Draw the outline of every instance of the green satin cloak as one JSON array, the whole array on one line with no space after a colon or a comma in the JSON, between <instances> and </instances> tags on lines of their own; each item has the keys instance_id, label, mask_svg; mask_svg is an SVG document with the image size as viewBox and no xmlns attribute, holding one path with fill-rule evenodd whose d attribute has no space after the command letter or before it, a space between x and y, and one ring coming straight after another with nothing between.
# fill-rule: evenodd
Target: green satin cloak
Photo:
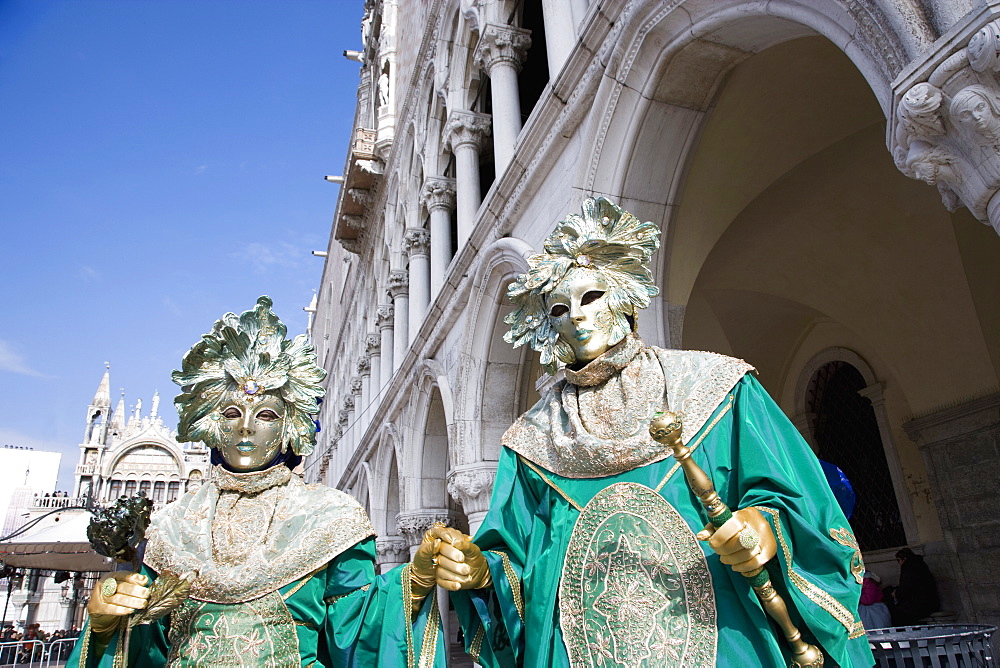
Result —
<instances>
[{"instance_id":1,"label":"green satin cloak","mask_svg":"<svg viewBox=\"0 0 1000 668\"><path fill-rule=\"evenodd\" d=\"M295 624L301 665L315 668L361 666L380 666L405 668L409 665L445 666L445 653L442 635L431 596L424 600L415 622L411 625L405 617L402 580L404 565L378 577L374 575L375 541L369 537L341 553L320 571L278 590ZM128 667L159 668L166 665L169 649L170 615L150 624L133 627L130 638ZM79 662L83 640L89 633L89 622L66 665L81 668L111 668L121 634L116 634L103 654L97 654L91 644L85 666ZM257 665L250 655L234 657L232 665ZM144 566L143 572L152 579L156 574ZM412 658L408 661L408 629Z\"/></svg>"},{"instance_id":2,"label":"green satin cloak","mask_svg":"<svg viewBox=\"0 0 1000 668\"><path fill-rule=\"evenodd\" d=\"M850 528L831 492L817 460L798 432L757 382L748 374L736 385L691 443L705 436L692 457L712 478L721 497L733 509L757 506L764 512L779 540L778 556L767 566L776 588L786 601L798 626L808 641L818 643L826 657L826 666L870 666L874 663L856 613L861 587L854 574L861 567L860 554L850 543ZM517 453L502 449L489 512L474 541L486 552L494 585L492 589L451 594L463 630L467 651L485 667L569 667L569 660L561 632L557 595L567 547L580 511L599 491L616 482L634 482L655 489L676 465L672 457L605 478L570 479L528 465ZM718 633L716 664L722 666L788 666L786 643L743 578L728 567L702 542L715 592ZM676 471L659 492L695 533L708 521L697 499L690 491L682 473Z\"/></svg>"}]
</instances>

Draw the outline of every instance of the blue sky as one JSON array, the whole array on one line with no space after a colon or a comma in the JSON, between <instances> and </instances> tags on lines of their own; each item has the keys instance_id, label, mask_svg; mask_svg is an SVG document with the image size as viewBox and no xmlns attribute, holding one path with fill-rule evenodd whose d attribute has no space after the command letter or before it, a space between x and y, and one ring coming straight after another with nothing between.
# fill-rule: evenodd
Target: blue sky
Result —
<instances>
[{"instance_id":1,"label":"blue sky","mask_svg":"<svg viewBox=\"0 0 1000 668\"><path fill-rule=\"evenodd\" d=\"M362 1L143 0L96 1L0 0L0 279L0 383L6 388L0 442L64 452L59 489L70 489L88 405L109 360L113 403L124 387L128 406L141 396L147 412L154 389L161 393L161 411L173 423L171 370L179 366L182 355L222 313L250 308L258 295L269 294L292 335L305 331L306 307L319 280L322 262L309 251L326 247L338 189L321 177L342 172L356 100L359 65L342 57L343 49L359 49Z\"/></svg>"}]
</instances>

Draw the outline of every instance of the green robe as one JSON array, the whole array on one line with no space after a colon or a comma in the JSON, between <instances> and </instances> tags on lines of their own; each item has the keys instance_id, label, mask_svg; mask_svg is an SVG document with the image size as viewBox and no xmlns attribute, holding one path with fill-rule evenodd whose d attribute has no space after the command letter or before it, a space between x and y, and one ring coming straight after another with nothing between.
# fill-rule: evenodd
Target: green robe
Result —
<instances>
[{"instance_id":1,"label":"green robe","mask_svg":"<svg viewBox=\"0 0 1000 668\"><path fill-rule=\"evenodd\" d=\"M374 538L368 538L340 554L321 570L277 590L294 623L300 665L313 667L374 666L404 667L409 665L444 666L444 649L432 596L426 599L410 631L409 643L412 659L408 662L408 625L403 607L402 566L380 576L374 574ZM246 623L247 615L236 615L236 624L226 624L224 637L220 637L220 653L232 658L234 666L266 665L268 653L288 651L279 645L290 638L254 635L254 625ZM130 633L128 666L155 668L167 665L170 649L171 621L176 612L150 624L135 626ZM80 663L81 650L89 633L89 621L66 665L84 668L108 668L112 667L121 634L115 634L106 650L99 655L90 644L86 663ZM237 612L242 605L207 604L200 614L218 616ZM205 656L202 664L196 655L187 659L191 665L221 665ZM145 566L141 572L154 579L155 572ZM430 634L431 641L425 642L425 633Z\"/></svg>"},{"instance_id":2,"label":"green robe","mask_svg":"<svg viewBox=\"0 0 1000 668\"><path fill-rule=\"evenodd\" d=\"M786 643L746 582L692 535L707 523L704 511L670 456L646 458L648 463L602 477L560 476L506 447L512 442L505 435L489 512L474 541L485 552L493 582L492 589L456 592L452 595L469 653L484 666L678 666L678 656L686 656L683 665L786 666L789 662ZM869 666L874 663L856 613L860 594L861 558L849 527L824 478L818 461L792 424L751 376L744 375L712 406L704 408L705 417L685 442L697 446L693 458L711 477L722 499L732 509L757 506L769 521L779 542L777 557L767 565L773 584L788 604L795 622L808 641L820 644L828 665ZM598 495L597 503L625 499L615 520L626 523L611 544L605 539L603 562L590 557L602 538L600 525L570 544L582 510ZM518 422L545 424L544 412L557 416L559 384ZM562 615L582 615L584 632L564 639ZM654 549L664 553L674 549L673 565L657 566L642 553ZM665 363L668 351L646 349L646 364ZM687 641L671 610L694 622ZM561 434L577 433L563 411ZM567 641L583 659L571 664ZM657 491L670 507L648 502ZM649 588L655 579L671 602ZM693 572L706 562L710 580ZM615 487L623 493L616 498L609 489L617 483L639 483ZM660 531L673 514L679 526ZM630 401L642 393L629 386ZM655 517L642 517L649 507L656 511ZM617 643L609 629L617 625Z\"/></svg>"},{"instance_id":3,"label":"green robe","mask_svg":"<svg viewBox=\"0 0 1000 668\"><path fill-rule=\"evenodd\" d=\"M305 484L281 464L259 472L235 473L217 466L209 482L153 514L146 536L143 571L152 579L157 573L196 574L186 599L166 617L130 630L127 666L184 668L198 665L292 667L393 666L443 666L445 658L435 596L425 598L415 622L411 623L409 564L376 578L373 528L363 508L351 496L323 485ZM112 668L122 638L119 630L105 651L92 644L86 628L68 664L74 666Z\"/></svg>"}]
</instances>

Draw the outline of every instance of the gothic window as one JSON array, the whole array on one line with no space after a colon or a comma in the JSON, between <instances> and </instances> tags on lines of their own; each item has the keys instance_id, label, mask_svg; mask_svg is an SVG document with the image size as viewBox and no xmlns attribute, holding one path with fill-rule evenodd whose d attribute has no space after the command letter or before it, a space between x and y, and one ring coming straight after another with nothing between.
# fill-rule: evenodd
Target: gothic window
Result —
<instances>
[{"instance_id":1,"label":"gothic window","mask_svg":"<svg viewBox=\"0 0 1000 668\"><path fill-rule=\"evenodd\" d=\"M153 495L152 500L156 503L163 503L165 496L165 488L166 486L164 481L156 481L153 488Z\"/></svg>"},{"instance_id":2,"label":"gothic window","mask_svg":"<svg viewBox=\"0 0 1000 668\"><path fill-rule=\"evenodd\" d=\"M115 500L121 496L122 492L122 480L111 480L109 500Z\"/></svg>"},{"instance_id":3,"label":"gothic window","mask_svg":"<svg viewBox=\"0 0 1000 668\"><path fill-rule=\"evenodd\" d=\"M151 489L151 482L148 480L142 480L139 486L139 493L145 497L150 499Z\"/></svg>"},{"instance_id":4,"label":"gothic window","mask_svg":"<svg viewBox=\"0 0 1000 668\"><path fill-rule=\"evenodd\" d=\"M838 466L851 482L857 497L850 523L862 550L866 551L895 547L907 543L874 412L869 400L858 393L867 386L862 374L846 361L833 361L822 366L813 375L807 390L807 410L814 415L814 436L819 458Z\"/></svg>"},{"instance_id":5,"label":"gothic window","mask_svg":"<svg viewBox=\"0 0 1000 668\"><path fill-rule=\"evenodd\" d=\"M168 503L174 502L179 494L180 484L178 481L172 481L168 483L167 502Z\"/></svg>"},{"instance_id":6,"label":"gothic window","mask_svg":"<svg viewBox=\"0 0 1000 668\"><path fill-rule=\"evenodd\" d=\"M127 480L125 486L125 496L131 497L136 494L137 486L137 482L134 480Z\"/></svg>"}]
</instances>

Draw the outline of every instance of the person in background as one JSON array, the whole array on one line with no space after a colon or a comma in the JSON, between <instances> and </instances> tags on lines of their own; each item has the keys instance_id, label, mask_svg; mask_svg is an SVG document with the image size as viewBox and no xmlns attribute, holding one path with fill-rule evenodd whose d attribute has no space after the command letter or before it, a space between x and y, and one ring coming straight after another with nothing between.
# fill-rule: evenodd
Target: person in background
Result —
<instances>
[{"instance_id":1,"label":"person in background","mask_svg":"<svg viewBox=\"0 0 1000 668\"><path fill-rule=\"evenodd\" d=\"M916 554L907 547L898 551L895 556L900 568L899 585L893 590L889 599L889 605L892 615L893 626L908 626L917 624L922 619L939 610L939 599L935 579L922 556Z\"/></svg>"},{"instance_id":2,"label":"person in background","mask_svg":"<svg viewBox=\"0 0 1000 668\"><path fill-rule=\"evenodd\" d=\"M864 576L859 607L859 615L866 630L891 627L891 617L889 609L884 600L884 596L880 584L881 579L875 572L867 571Z\"/></svg>"}]
</instances>

